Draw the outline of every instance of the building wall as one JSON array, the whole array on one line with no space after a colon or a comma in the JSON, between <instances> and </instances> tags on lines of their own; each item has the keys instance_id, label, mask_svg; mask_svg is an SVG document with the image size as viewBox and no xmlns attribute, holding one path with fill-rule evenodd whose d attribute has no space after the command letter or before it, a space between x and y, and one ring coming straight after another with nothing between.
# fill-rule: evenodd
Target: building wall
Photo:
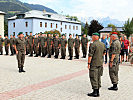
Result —
<instances>
[{"instance_id":1,"label":"building wall","mask_svg":"<svg viewBox=\"0 0 133 100\"><path fill-rule=\"evenodd\" d=\"M33 34L33 35L37 33L43 32L53 30L57 29L56 30L60 31L62 34L65 33L66 33L67 37L68 37L70 33L74 35L78 34L81 35L81 26L80 24L76 24L70 23L62 22L62 25L61 22L57 21L47 20L41 19L37 19L33 18L35 19L23 19L9 20L8 23L8 27L9 25L8 30L9 35L12 34L12 36L14 31L16 34L15 33L16 37L18 33L21 32L25 33L28 32L28 35L32 30ZM28 27L26 27L25 23L28 22ZM40 22L42 23L42 27L40 27ZM47 23L47 27L45 27L45 23ZM15 23L15 27L14 28L13 23ZM69 24L71 27L71 29L69 29ZM75 27L75 29L73 29L73 27L74 25ZM65 24L67 27L68 28L65 28ZM51 26L51 22L52 24L52 29ZM57 23L57 27L56 29L56 25ZM78 28L77 30L76 28L77 26ZM61 32L61 28L62 28L62 32Z\"/></svg>"},{"instance_id":2,"label":"building wall","mask_svg":"<svg viewBox=\"0 0 133 100\"><path fill-rule=\"evenodd\" d=\"M3 38L4 36L4 15L0 14L0 34Z\"/></svg>"},{"instance_id":3,"label":"building wall","mask_svg":"<svg viewBox=\"0 0 133 100\"><path fill-rule=\"evenodd\" d=\"M23 32L24 34L25 36L27 31L28 36L29 34L33 29L32 30L33 26L32 28L33 22L33 20L31 19L17 19L15 20L9 20L8 23L8 34L10 39L10 35L14 35L17 37L17 36L19 32ZM26 22L28 22L27 26L28 24L27 28L26 26ZM15 26L14 28L14 24L15 22ZM14 33L15 33L16 34L14 34Z\"/></svg>"}]
</instances>

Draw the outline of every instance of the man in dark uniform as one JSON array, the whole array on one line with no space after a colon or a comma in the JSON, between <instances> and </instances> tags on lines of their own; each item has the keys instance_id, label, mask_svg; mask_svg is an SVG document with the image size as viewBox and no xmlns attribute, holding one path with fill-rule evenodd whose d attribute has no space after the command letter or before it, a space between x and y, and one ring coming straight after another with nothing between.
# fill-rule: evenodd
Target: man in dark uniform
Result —
<instances>
[{"instance_id":1,"label":"man in dark uniform","mask_svg":"<svg viewBox=\"0 0 133 100\"><path fill-rule=\"evenodd\" d=\"M78 35L76 33L75 44L75 59L79 59L80 46L81 41L80 40Z\"/></svg>"},{"instance_id":2,"label":"man in dark uniform","mask_svg":"<svg viewBox=\"0 0 133 100\"><path fill-rule=\"evenodd\" d=\"M38 34L36 34L36 38L35 36L34 40L35 52L36 55L33 57L38 57L39 51L39 41Z\"/></svg>"},{"instance_id":3,"label":"man in dark uniform","mask_svg":"<svg viewBox=\"0 0 133 100\"><path fill-rule=\"evenodd\" d=\"M41 35L42 34L38 33L39 45L39 54L37 55L41 56L41 45L40 41Z\"/></svg>"},{"instance_id":4,"label":"man in dark uniform","mask_svg":"<svg viewBox=\"0 0 133 100\"><path fill-rule=\"evenodd\" d=\"M73 51L74 43L74 39L72 38L72 34L69 34L68 45L68 49L70 58L67 60L72 60L73 56Z\"/></svg>"},{"instance_id":5,"label":"man in dark uniform","mask_svg":"<svg viewBox=\"0 0 133 100\"><path fill-rule=\"evenodd\" d=\"M18 63L19 73L24 72L26 71L23 70L25 58L25 51L26 49L25 44L25 40L22 32L21 31L18 35L20 36L16 39L15 48L17 56Z\"/></svg>"},{"instance_id":6,"label":"man in dark uniform","mask_svg":"<svg viewBox=\"0 0 133 100\"><path fill-rule=\"evenodd\" d=\"M13 37L14 36L10 35L10 46L11 56L15 55L14 54L14 42L15 42Z\"/></svg>"},{"instance_id":7,"label":"man in dark uniform","mask_svg":"<svg viewBox=\"0 0 133 100\"><path fill-rule=\"evenodd\" d=\"M54 42L55 36L57 34L51 34L52 41ZM54 45L52 43L52 48L51 55L54 55Z\"/></svg>"},{"instance_id":8,"label":"man in dark uniform","mask_svg":"<svg viewBox=\"0 0 133 100\"><path fill-rule=\"evenodd\" d=\"M86 58L88 45L88 40L85 33L84 35L83 33L83 36L81 40L82 50L83 54L83 58Z\"/></svg>"},{"instance_id":9,"label":"man in dark uniform","mask_svg":"<svg viewBox=\"0 0 133 100\"><path fill-rule=\"evenodd\" d=\"M36 54L35 51L35 44L33 44L33 53ZM35 38L35 35L33 35L33 38Z\"/></svg>"},{"instance_id":10,"label":"man in dark uniform","mask_svg":"<svg viewBox=\"0 0 133 100\"><path fill-rule=\"evenodd\" d=\"M67 41L65 37L65 34L63 34L62 37L60 44L61 50L61 58L59 59L65 59L66 55L66 53Z\"/></svg>"},{"instance_id":11,"label":"man in dark uniform","mask_svg":"<svg viewBox=\"0 0 133 100\"><path fill-rule=\"evenodd\" d=\"M109 64L109 73L111 81L113 85L114 86L107 89L112 90L113 90L117 91L118 89L117 85L118 83L118 78L119 64L119 55L121 50L121 46L120 42L118 38L118 36L116 32L113 32L111 36L112 43L109 50L109 59L110 63Z\"/></svg>"},{"instance_id":12,"label":"man in dark uniform","mask_svg":"<svg viewBox=\"0 0 133 100\"><path fill-rule=\"evenodd\" d=\"M60 42L60 41L57 34L56 33L53 44L55 53L55 59L58 59L59 54Z\"/></svg>"},{"instance_id":13,"label":"man in dark uniform","mask_svg":"<svg viewBox=\"0 0 133 100\"><path fill-rule=\"evenodd\" d=\"M103 57L106 53L106 49L104 44L103 43L99 41L99 33L93 33L93 34L92 38L93 42L90 46L89 50L88 59L88 65L90 80L92 87L93 91L92 93L88 93L88 96L97 97L99 96L99 90L101 86L101 77L103 73Z\"/></svg>"},{"instance_id":14,"label":"man in dark uniform","mask_svg":"<svg viewBox=\"0 0 133 100\"><path fill-rule=\"evenodd\" d=\"M52 47L53 43L50 33L48 33L47 42L47 47L48 57L46 58L51 58L52 51Z\"/></svg>"},{"instance_id":15,"label":"man in dark uniform","mask_svg":"<svg viewBox=\"0 0 133 100\"><path fill-rule=\"evenodd\" d=\"M7 56L9 52L9 47L10 41L7 36L6 34L4 42L5 44L5 50Z\"/></svg>"},{"instance_id":16,"label":"man in dark uniform","mask_svg":"<svg viewBox=\"0 0 133 100\"><path fill-rule=\"evenodd\" d=\"M28 37L29 47L29 51L31 58L33 55L33 49L34 41L34 37L32 36L32 32L30 32L30 36Z\"/></svg>"},{"instance_id":17,"label":"man in dark uniform","mask_svg":"<svg viewBox=\"0 0 133 100\"><path fill-rule=\"evenodd\" d=\"M0 55L3 55L3 43L4 41L1 35L0 36Z\"/></svg>"},{"instance_id":18,"label":"man in dark uniform","mask_svg":"<svg viewBox=\"0 0 133 100\"><path fill-rule=\"evenodd\" d=\"M46 38L45 35L47 34L43 33L42 32L42 37L41 35L39 43L41 47L42 58L43 57L47 56L46 55L47 49L46 50L47 44Z\"/></svg>"},{"instance_id":19,"label":"man in dark uniform","mask_svg":"<svg viewBox=\"0 0 133 100\"><path fill-rule=\"evenodd\" d=\"M28 36L25 36L25 40L26 50L26 55L30 54L29 53L29 45L28 40Z\"/></svg>"},{"instance_id":20,"label":"man in dark uniform","mask_svg":"<svg viewBox=\"0 0 133 100\"><path fill-rule=\"evenodd\" d=\"M15 35L13 35L14 43L13 45L15 45L15 41L16 41ZM15 48L13 47L14 54L16 54Z\"/></svg>"}]
</instances>

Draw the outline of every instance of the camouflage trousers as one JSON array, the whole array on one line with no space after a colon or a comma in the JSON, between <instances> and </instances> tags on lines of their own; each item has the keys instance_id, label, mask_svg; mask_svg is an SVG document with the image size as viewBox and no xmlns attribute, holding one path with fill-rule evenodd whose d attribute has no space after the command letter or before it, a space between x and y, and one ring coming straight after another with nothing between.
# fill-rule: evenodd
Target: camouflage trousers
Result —
<instances>
[{"instance_id":1,"label":"camouflage trousers","mask_svg":"<svg viewBox=\"0 0 133 100\"><path fill-rule=\"evenodd\" d=\"M61 47L61 54L62 58L64 56L66 56L66 48L65 47Z\"/></svg>"},{"instance_id":2,"label":"camouflage trousers","mask_svg":"<svg viewBox=\"0 0 133 100\"><path fill-rule=\"evenodd\" d=\"M112 84L118 84L118 76L119 66L119 62L118 62L114 64L113 63L112 69L109 65L109 74Z\"/></svg>"},{"instance_id":3,"label":"camouflage trousers","mask_svg":"<svg viewBox=\"0 0 133 100\"><path fill-rule=\"evenodd\" d=\"M38 55L39 53L39 47L35 45L35 54Z\"/></svg>"},{"instance_id":4,"label":"camouflage trousers","mask_svg":"<svg viewBox=\"0 0 133 100\"><path fill-rule=\"evenodd\" d=\"M75 55L78 56L79 56L79 47L75 47Z\"/></svg>"},{"instance_id":5,"label":"camouflage trousers","mask_svg":"<svg viewBox=\"0 0 133 100\"><path fill-rule=\"evenodd\" d=\"M18 54L15 56L17 56L18 64L18 68L23 68L24 67L25 55L25 51L18 51Z\"/></svg>"},{"instance_id":6,"label":"camouflage trousers","mask_svg":"<svg viewBox=\"0 0 133 100\"><path fill-rule=\"evenodd\" d=\"M11 54L14 54L14 49L13 45L10 45Z\"/></svg>"},{"instance_id":7,"label":"camouflage trousers","mask_svg":"<svg viewBox=\"0 0 133 100\"><path fill-rule=\"evenodd\" d=\"M41 46L41 52L43 56L47 54L47 48L42 45Z\"/></svg>"},{"instance_id":8,"label":"camouflage trousers","mask_svg":"<svg viewBox=\"0 0 133 100\"><path fill-rule=\"evenodd\" d=\"M101 77L103 74L103 67L101 66L91 66L89 72L90 81L92 86L92 89L99 89L101 86Z\"/></svg>"},{"instance_id":9,"label":"camouflage trousers","mask_svg":"<svg viewBox=\"0 0 133 100\"><path fill-rule=\"evenodd\" d=\"M69 55L71 57L73 57L73 47L68 47Z\"/></svg>"},{"instance_id":10,"label":"camouflage trousers","mask_svg":"<svg viewBox=\"0 0 133 100\"><path fill-rule=\"evenodd\" d=\"M0 53L3 54L3 46L0 45Z\"/></svg>"},{"instance_id":11,"label":"camouflage trousers","mask_svg":"<svg viewBox=\"0 0 133 100\"><path fill-rule=\"evenodd\" d=\"M9 52L9 46L5 45L5 51L7 55Z\"/></svg>"},{"instance_id":12,"label":"camouflage trousers","mask_svg":"<svg viewBox=\"0 0 133 100\"><path fill-rule=\"evenodd\" d=\"M33 55L33 46L31 45L29 45L29 51L30 55Z\"/></svg>"},{"instance_id":13,"label":"camouflage trousers","mask_svg":"<svg viewBox=\"0 0 133 100\"><path fill-rule=\"evenodd\" d=\"M59 48L58 47L54 47L54 51L56 56L60 55L59 54Z\"/></svg>"},{"instance_id":14,"label":"camouflage trousers","mask_svg":"<svg viewBox=\"0 0 133 100\"><path fill-rule=\"evenodd\" d=\"M52 55L52 49L51 45L48 45L47 47L47 51L48 55Z\"/></svg>"},{"instance_id":15,"label":"camouflage trousers","mask_svg":"<svg viewBox=\"0 0 133 100\"><path fill-rule=\"evenodd\" d=\"M82 51L84 56L88 55L87 54L87 46L83 45L82 46Z\"/></svg>"}]
</instances>

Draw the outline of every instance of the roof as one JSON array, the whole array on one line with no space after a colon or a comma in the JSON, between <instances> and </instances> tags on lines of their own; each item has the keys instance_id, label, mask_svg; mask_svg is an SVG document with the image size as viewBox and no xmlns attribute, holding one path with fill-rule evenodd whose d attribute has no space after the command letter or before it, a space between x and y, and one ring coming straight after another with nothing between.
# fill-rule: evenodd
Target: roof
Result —
<instances>
[{"instance_id":1,"label":"roof","mask_svg":"<svg viewBox=\"0 0 133 100\"><path fill-rule=\"evenodd\" d=\"M5 12L0 11L0 14L5 15Z\"/></svg>"},{"instance_id":2,"label":"roof","mask_svg":"<svg viewBox=\"0 0 133 100\"><path fill-rule=\"evenodd\" d=\"M33 18L45 19L50 20L61 21L75 23L80 24L80 22L72 20L71 20L67 17L59 14L51 13L48 12L35 10L32 10L23 14L20 15L25 15L24 18L24 19ZM9 20L13 20L17 19L17 16L21 14L19 14L10 18L7 19ZM49 16L48 17L48 15L49 15Z\"/></svg>"},{"instance_id":3,"label":"roof","mask_svg":"<svg viewBox=\"0 0 133 100\"><path fill-rule=\"evenodd\" d=\"M112 30L112 28L110 27L106 27L101 30L98 32L111 32ZM121 27L116 27L117 29L117 31L124 32L123 28Z\"/></svg>"}]
</instances>

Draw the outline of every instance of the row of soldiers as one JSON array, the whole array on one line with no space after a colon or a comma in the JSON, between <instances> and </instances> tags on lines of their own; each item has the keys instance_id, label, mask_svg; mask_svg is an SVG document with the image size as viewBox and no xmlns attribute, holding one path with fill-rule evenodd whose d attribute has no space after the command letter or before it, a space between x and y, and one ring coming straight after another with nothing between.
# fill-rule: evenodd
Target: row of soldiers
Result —
<instances>
[{"instance_id":1,"label":"row of soldiers","mask_svg":"<svg viewBox=\"0 0 133 100\"><path fill-rule=\"evenodd\" d=\"M59 50L61 50L61 59L65 59L66 55L66 49L68 44L69 57L70 56L69 60L72 60L73 56L73 50L75 47L75 59L79 59L80 47L80 43L82 46L83 58L86 58L88 45L88 40L85 33L84 35L83 33L82 39L80 40L78 35L76 33L76 38L74 39L72 38L72 34L69 34L69 38L67 41L65 34L62 34L62 35L61 39L58 34L55 33L54 36L52 34L48 33L48 35L45 33L41 33L34 35L33 36L31 31L30 34L30 35L25 37L26 53L26 55L31 54L28 56L32 57L34 53L36 55L33 57L39 57L37 56L45 57L47 54L49 59L50 58L52 57L50 56L55 54L54 58L55 57L57 59L59 55ZM9 47L10 45L11 55L11 56L15 54L16 54L14 46L15 44L15 40L16 40L15 36L13 36L11 35L9 40L7 36L6 35L4 41L3 39L0 35L0 51L2 55L3 53L3 41L5 45L6 56L7 54L8 56L9 51Z\"/></svg>"}]
</instances>

